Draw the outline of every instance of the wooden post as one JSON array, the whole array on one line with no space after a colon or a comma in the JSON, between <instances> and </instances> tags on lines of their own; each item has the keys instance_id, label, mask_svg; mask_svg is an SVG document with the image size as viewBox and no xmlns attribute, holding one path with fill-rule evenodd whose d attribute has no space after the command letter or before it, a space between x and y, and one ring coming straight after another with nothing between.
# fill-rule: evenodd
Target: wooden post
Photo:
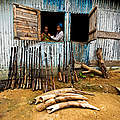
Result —
<instances>
[{"instance_id":1,"label":"wooden post","mask_svg":"<svg viewBox=\"0 0 120 120\"><path fill-rule=\"evenodd\" d=\"M68 57L66 56L68 56L67 53L68 50L66 49L68 49L67 46L68 41L71 41L69 40L70 38L70 32L69 28L70 30L69 17L69 12L66 12L65 15L65 39L63 39L67 42L65 42L65 46L66 60L66 68L67 66Z\"/></svg>"},{"instance_id":2,"label":"wooden post","mask_svg":"<svg viewBox=\"0 0 120 120\"><path fill-rule=\"evenodd\" d=\"M14 21L16 21L16 5L13 5L13 9ZM17 37L16 24L16 22L14 22L14 37Z\"/></svg>"},{"instance_id":3,"label":"wooden post","mask_svg":"<svg viewBox=\"0 0 120 120\"><path fill-rule=\"evenodd\" d=\"M38 40L41 41L41 18L40 11L37 11L38 15Z\"/></svg>"}]
</instances>

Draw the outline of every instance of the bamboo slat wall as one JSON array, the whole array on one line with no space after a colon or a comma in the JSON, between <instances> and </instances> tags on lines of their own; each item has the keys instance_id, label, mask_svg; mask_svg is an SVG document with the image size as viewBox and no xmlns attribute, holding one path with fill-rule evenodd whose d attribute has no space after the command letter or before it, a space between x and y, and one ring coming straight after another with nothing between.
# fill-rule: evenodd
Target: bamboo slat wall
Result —
<instances>
[{"instance_id":1,"label":"bamboo slat wall","mask_svg":"<svg viewBox=\"0 0 120 120\"><path fill-rule=\"evenodd\" d=\"M115 32L120 32L120 12L118 12L106 10L99 9L98 12L98 16L96 17L98 17L97 21L98 19L97 24L98 22L97 26L98 24L97 29L100 31Z\"/></svg>"},{"instance_id":2,"label":"bamboo slat wall","mask_svg":"<svg viewBox=\"0 0 120 120\"><path fill-rule=\"evenodd\" d=\"M30 44L29 41L24 41L23 45L17 45L19 46L18 59L19 61L20 59L20 52L22 47L25 48L24 46L29 43L29 45L27 49L26 50L26 51L30 49L28 48L35 47L37 48L35 49L39 48L40 45L41 47L41 53L43 64L44 65L45 65L45 61L44 52L47 53L48 64L50 64L50 56L52 56L53 62L53 67L57 67L59 63L59 53L61 56L61 62L60 60L61 64L60 62L61 67L63 66L64 52L64 43L62 42L37 42L33 44ZM89 45L78 43L80 42L72 42L73 51L75 60L80 61L78 62L83 62L87 64L88 64L89 50ZM70 54L71 46L71 42L67 42L67 59L65 55L65 61L67 62L67 66L69 64L70 60ZM52 52L52 54L50 54L50 53L50 48Z\"/></svg>"},{"instance_id":3,"label":"bamboo slat wall","mask_svg":"<svg viewBox=\"0 0 120 120\"><path fill-rule=\"evenodd\" d=\"M84 44L77 42L73 42L73 49L74 57L76 61L82 62L86 64L88 64L89 60L89 46L90 48L89 44Z\"/></svg>"},{"instance_id":4,"label":"bamboo slat wall","mask_svg":"<svg viewBox=\"0 0 120 120\"><path fill-rule=\"evenodd\" d=\"M106 15L108 15L112 16L114 22L111 21L113 20L109 20L113 23L113 29L110 28L112 28L111 24L105 23L107 24L105 30L107 30L112 29L109 31L115 31L119 32L119 27L120 29L119 22L120 22L118 18L119 18L120 14L119 15L120 8L120 4L119 0L116 0L116 2L113 0L0 0L0 69L8 69L10 57L10 49L13 45L14 46L23 44L23 41L14 40L13 28L13 7L12 3L14 2L20 4L37 9L41 10L42 11L62 12L79 13L89 13L92 7L94 7L96 4L102 10L97 13L100 15L101 19L98 19L99 23L101 23L101 24L98 24L98 28L101 30L103 29L102 23L102 21L104 21L106 17ZM112 44L116 50L114 50L114 54L113 56L119 55L119 51L117 49L119 43L119 41L117 41L111 40L113 41ZM95 44L97 45L95 46L99 46L97 41L93 41L90 43L90 51L94 50L93 49ZM88 55L89 47L89 46L85 45L84 47L85 52L83 52L83 53L85 57L87 53ZM111 41L103 39L103 43L105 43L105 46L111 42ZM93 56L91 51L89 54L90 60L92 59L95 58L90 56ZM80 50L82 46L79 44L80 47L73 49L77 49L77 51L82 51ZM101 13L105 10L108 10L111 12L105 11L104 15ZM81 59L85 60L87 57L87 62L89 60L87 56L85 59L84 58L84 57ZM76 57L77 60L79 57L79 55L74 57ZM34 44L35 43L31 41L30 44ZM106 50L110 48L105 48L103 47L105 50ZM119 57L116 57L112 59L114 59L118 58L119 60ZM70 25L69 26L69 34L70 32ZM105 58L108 59L108 60L113 58ZM69 24L70 24L70 20L69 19ZM70 36L68 36L69 38L70 40ZM68 54L69 56L69 52L68 50ZM101 15L99 14L100 12L101 14ZM103 45L102 43L101 46ZM116 19L115 17L116 15Z\"/></svg>"},{"instance_id":5,"label":"bamboo slat wall","mask_svg":"<svg viewBox=\"0 0 120 120\"><path fill-rule=\"evenodd\" d=\"M119 8L120 4L119 0L92 0L92 5L93 7L97 5L98 7L103 9L107 9L111 11L111 10L114 11L114 10L117 11L115 10L119 11L120 10L120 6Z\"/></svg>"},{"instance_id":6,"label":"bamboo slat wall","mask_svg":"<svg viewBox=\"0 0 120 120\"><path fill-rule=\"evenodd\" d=\"M0 69L7 69L9 65L10 55L10 47L18 45L23 43L13 39L14 38L13 25L13 4L11 3L16 3L20 4L33 8L38 9L42 11L62 12L63 12L67 11L65 12L82 13L88 13L92 7L92 1L90 0L74 0L74 2L70 0L0 0ZM70 24L69 26L69 33L70 31ZM68 36L69 38L70 40L70 36ZM74 9L75 8L77 9Z\"/></svg>"},{"instance_id":7,"label":"bamboo slat wall","mask_svg":"<svg viewBox=\"0 0 120 120\"><path fill-rule=\"evenodd\" d=\"M69 7L70 5L69 10L71 13L89 13L90 9L91 11L92 5L92 0L70 0L69 3Z\"/></svg>"},{"instance_id":8,"label":"bamboo slat wall","mask_svg":"<svg viewBox=\"0 0 120 120\"><path fill-rule=\"evenodd\" d=\"M103 37L103 38L98 35L99 37L93 41L90 42L90 49L89 56L89 60L91 63L96 60L96 52L97 48L102 48L103 52L103 56L106 62L107 61L111 61L111 66L113 65L112 63L116 63L119 67L120 65L120 52L119 48L120 44L119 34L120 30L120 3L119 1L109 0L94 0L93 6L97 5L97 30L98 32L101 31L106 33L106 37ZM113 34L113 37L110 36L110 32L112 36ZM102 36L104 36L103 34ZM118 39L115 39L116 38Z\"/></svg>"},{"instance_id":9,"label":"bamboo slat wall","mask_svg":"<svg viewBox=\"0 0 120 120\"><path fill-rule=\"evenodd\" d=\"M106 39L98 39L94 41L91 41L89 55L89 60L92 60L90 61L95 60L96 60L96 52L94 52L98 49L96 48L102 48L103 52L103 56L106 61L120 61L120 48L119 50L120 44L120 40L116 40Z\"/></svg>"},{"instance_id":10,"label":"bamboo slat wall","mask_svg":"<svg viewBox=\"0 0 120 120\"><path fill-rule=\"evenodd\" d=\"M29 50L31 48L33 48L34 51L34 48L38 49L40 45L41 47L41 53L43 66L45 66L45 57L44 52L47 53L47 60L49 67L50 65L50 56L52 56L53 63L52 61L53 67L57 68L59 63L59 53L61 56L60 64L62 68L63 67L64 51L64 43L62 42L43 42L27 41L22 40L20 41L19 39L19 42L17 42L16 46L18 46L17 61L18 59L18 68L20 67L21 53L22 47L24 51L25 48L25 54L27 50L28 56L31 56L28 54L31 54ZM82 44L74 42L73 41L72 47L73 45L73 51L75 60L78 61L83 62L87 64L88 64L89 56L89 46L87 45ZM67 62L67 66L69 64L70 60L70 55L71 43L69 42L67 42L67 47L68 45L66 52L67 50L67 56L65 56L65 65ZM6 66L6 70L5 71L5 67L1 68L2 71L0 71L0 76L1 74L0 80L7 79L8 71L9 63L7 68ZM22 65L24 62L24 52L23 55L23 61ZM26 45L28 44L29 46L27 47ZM51 48L51 52L50 54L50 50ZM34 52L33 53L34 55ZM29 63L28 64L29 66Z\"/></svg>"}]
</instances>

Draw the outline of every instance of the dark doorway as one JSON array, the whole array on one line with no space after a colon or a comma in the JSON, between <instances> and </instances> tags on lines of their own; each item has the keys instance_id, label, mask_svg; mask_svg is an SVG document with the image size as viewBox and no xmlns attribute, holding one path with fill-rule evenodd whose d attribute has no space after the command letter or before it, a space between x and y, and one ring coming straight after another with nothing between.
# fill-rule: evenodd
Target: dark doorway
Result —
<instances>
[{"instance_id":1,"label":"dark doorway","mask_svg":"<svg viewBox=\"0 0 120 120\"><path fill-rule=\"evenodd\" d=\"M47 25L49 28L49 32L51 35L55 35L56 33L56 26L58 23L62 23L63 25L63 32L64 30L64 19L65 13L59 12L41 12L41 26L42 30L41 30L43 33L44 27L45 26Z\"/></svg>"},{"instance_id":2,"label":"dark doorway","mask_svg":"<svg viewBox=\"0 0 120 120\"><path fill-rule=\"evenodd\" d=\"M71 39L72 41L83 42L87 42L88 40L89 26L89 19L88 14L72 14L71 17Z\"/></svg>"}]
</instances>

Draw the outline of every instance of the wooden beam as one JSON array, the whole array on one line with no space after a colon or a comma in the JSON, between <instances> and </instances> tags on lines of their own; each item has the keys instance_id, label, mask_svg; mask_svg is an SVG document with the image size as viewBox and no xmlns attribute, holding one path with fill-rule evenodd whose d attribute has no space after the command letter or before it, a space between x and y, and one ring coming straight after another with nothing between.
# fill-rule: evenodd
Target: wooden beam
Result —
<instances>
[{"instance_id":1,"label":"wooden beam","mask_svg":"<svg viewBox=\"0 0 120 120\"><path fill-rule=\"evenodd\" d=\"M22 30L27 32L28 31L33 31L31 32L36 34L37 33L37 29L35 28L30 27L30 28L19 26L17 24L17 28L15 29L20 30Z\"/></svg>"},{"instance_id":2,"label":"wooden beam","mask_svg":"<svg viewBox=\"0 0 120 120\"><path fill-rule=\"evenodd\" d=\"M91 40L96 40L97 38L97 31L92 32L90 35L89 33L89 38L88 42L93 41Z\"/></svg>"},{"instance_id":3,"label":"wooden beam","mask_svg":"<svg viewBox=\"0 0 120 120\"><path fill-rule=\"evenodd\" d=\"M96 39L97 37L97 6L93 8L89 14L89 34L88 32L89 37L89 41L88 42Z\"/></svg>"},{"instance_id":4,"label":"wooden beam","mask_svg":"<svg viewBox=\"0 0 120 120\"><path fill-rule=\"evenodd\" d=\"M38 40L38 38L28 37L21 37L18 39L23 40Z\"/></svg>"},{"instance_id":5,"label":"wooden beam","mask_svg":"<svg viewBox=\"0 0 120 120\"><path fill-rule=\"evenodd\" d=\"M15 31L19 32L28 33L37 34L39 32L32 30L28 29L30 30L22 30L20 29Z\"/></svg>"},{"instance_id":6,"label":"wooden beam","mask_svg":"<svg viewBox=\"0 0 120 120\"><path fill-rule=\"evenodd\" d=\"M15 3L12 4L16 6L16 8L20 8L24 9L28 10L27 9L37 13L38 10L30 7L19 4Z\"/></svg>"},{"instance_id":7,"label":"wooden beam","mask_svg":"<svg viewBox=\"0 0 120 120\"><path fill-rule=\"evenodd\" d=\"M120 33L116 32L111 32L101 31L97 31L97 38L102 38L109 39L113 39L120 40Z\"/></svg>"},{"instance_id":8,"label":"wooden beam","mask_svg":"<svg viewBox=\"0 0 120 120\"><path fill-rule=\"evenodd\" d=\"M17 6L13 5L13 10L14 20L16 20L16 7ZM17 37L16 24L14 21L14 36Z\"/></svg>"},{"instance_id":9,"label":"wooden beam","mask_svg":"<svg viewBox=\"0 0 120 120\"><path fill-rule=\"evenodd\" d=\"M33 18L37 19L37 15L35 14L36 15L32 14L31 14L24 12L23 12L16 10L16 14L19 15L24 16L28 18ZM16 7L16 9L17 9L17 8Z\"/></svg>"},{"instance_id":10,"label":"wooden beam","mask_svg":"<svg viewBox=\"0 0 120 120\"><path fill-rule=\"evenodd\" d=\"M26 19L21 17L16 17L16 20L24 22L28 23L26 22L28 22L37 24L37 20L30 19Z\"/></svg>"},{"instance_id":11,"label":"wooden beam","mask_svg":"<svg viewBox=\"0 0 120 120\"><path fill-rule=\"evenodd\" d=\"M96 32L96 28L93 29L88 33L89 35L95 32Z\"/></svg>"},{"instance_id":12,"label":"wooden beam","mask_svg":"<svg viewBox=\"0 0 120 120\"><path fill-rule=\"evenodd\" d=\"M26 26L22 24L17 24L17 27L25 29L35 29L37 33L37 25L36 27Z\"/></svg>"},{"instance_id":13,"label":"wooden beam","mask_svg":"<svg viewBox=\"0 0 120 120\"><path fill-rule=\"evenodd\" d=\"M41 18L40 11L38 11L37 15L38 13L38 40L41 41Z\"/></svg>"},{"instance_id":14,"label":"wooden beam","mask_svg":"<svg viewBox=\"0 0 120 120\"><path fill-rule=\"evenodd\" d=\"M35 23L26 21L14 20L14 23L16 23L18 27L19 25L22 26L20 25L28 27L33 27L31 28L36 27L36 29L38 25Z\"/></svg>"},{"instance_id":15,"label":"wooden beam","mask_svg":"<svg viewBox=\"0 0 120 120\"><path fill-rule=\"evenodd\" d=\"M21 37L28 37L37 38L37 34L27 33L21 32L16 33L19 34L16 36Z\"/></svg>"},{"instance_id":16,"label":"wooden beam","mask_svg":"<svg viewBox=\"0 0 120 120\"><path fill-rule=\"evenodd\" d=\"M82 63L81 66L83 68L91 72L91 73L95 73L99 75L102 75L102 72L98 70L91 68L93 67L88 67L88 66Z\"/></svg>"},{"instance_id":17,"label":"wooden beam","mask_svg":"<svg viewBox=\"0 0 120 120\"><path fill-rule=\"evenodd\" d=\"M27 10L26 9L16 8L16 10L22 12L35 15L38 14L36 12Z\"/></svg>"},{"instance_id":18,"label":"wooden beam","mask_svg":"<svg viewBox=\"0 0 120 120\"><path fill-rule=\"evenodd\" d=\"M89 16L90 17L92 15L97 8L97 6L96 6L90 11Z\"/></svg>"},{"instance_id":19,"label":"wooden beam","mask_svg":"<svg viewBox=\"0 0 120 120\"><path fill-rule=\"evenodd\" d=\"M31 17L33 16L29 17L25 16L16 14L16 15L17 18L21 18L25 20L31 20L37 22L37 18L33 17L35 18Z\"/></svg>"},{"instance_id":20,"label":"wooden beam","mask_svg":"<svg viewBox=\"0 0 120 120\"><path fill-rule=\"evenodd\" d=\"M118 60L119 61L112 60L114 61L111 60L107 61L109 60L105 61L106 66L109 67L116 66L120 66L120 61ZM90 64L89 65L93 67L96 66L98 66L97 62L95 61L97 60L93 60L89 61Z\"/></svg>"}]
</instances>

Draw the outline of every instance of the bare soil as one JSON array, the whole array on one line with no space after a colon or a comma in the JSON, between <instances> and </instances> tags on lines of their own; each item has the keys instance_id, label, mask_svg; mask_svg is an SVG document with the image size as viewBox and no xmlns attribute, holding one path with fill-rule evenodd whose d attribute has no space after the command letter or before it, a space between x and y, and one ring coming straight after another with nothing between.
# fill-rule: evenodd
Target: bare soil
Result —
<instances>
[{"instance_id":1,"label":"bare soil","mask_svg":"<svg viewBox=\"0 0 120 120\"><path fill-rule=\"evenodd\" d=\"M90 77L88 74L86 78L79 78L79 79L78 83L75 83L75 87L78 89L89 91L94 93L96 95L94 96L89 96L87 95L85 96L89 98L89 103L101 109L98 111L89 109L75 108L68 108L57 111L55 113L49 114L45 111L41 112L36 111L35 106L36 105L29 105L29 101L33 100L33 98L34 98L42 93L42 91L33 91L29 89L22 89L8 90L4 90L6 91L0 93L0 120L80 120L120 120L120 95L118 95L119 93L116 89L115 87L120 87L120 73L114 73L110 72L110 77L109 79L105 79L98 76L96 76ZM70 85L69 83L65 83L57 82L56 80L56 87L59 88L66 87L70 87Z\"/></svg>"}]
</instances>

